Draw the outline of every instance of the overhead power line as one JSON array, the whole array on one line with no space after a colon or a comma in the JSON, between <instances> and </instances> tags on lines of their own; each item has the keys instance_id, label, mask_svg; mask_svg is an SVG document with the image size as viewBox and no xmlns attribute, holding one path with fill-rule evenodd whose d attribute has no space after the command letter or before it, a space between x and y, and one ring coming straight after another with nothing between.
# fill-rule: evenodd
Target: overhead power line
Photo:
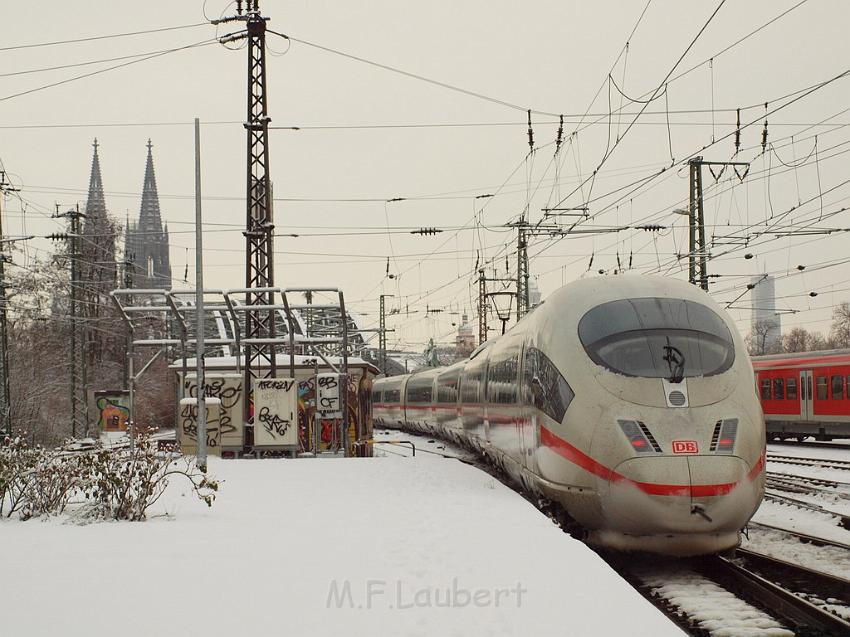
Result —
<instances>
[{"instance_id":1,"label":"overhead power line","mask_svg":"<svg viewBox=\"0 0 850 637\"><path fill-rule=\"evenodd\" d=\"M206 26L208 22L200 22L191 24L151 29L138 31L88 37L64 40L35 43L0 47L0 51L6 51L42 47L70 44L117 38L156 33Z\"/></svg>"}]
</instances>

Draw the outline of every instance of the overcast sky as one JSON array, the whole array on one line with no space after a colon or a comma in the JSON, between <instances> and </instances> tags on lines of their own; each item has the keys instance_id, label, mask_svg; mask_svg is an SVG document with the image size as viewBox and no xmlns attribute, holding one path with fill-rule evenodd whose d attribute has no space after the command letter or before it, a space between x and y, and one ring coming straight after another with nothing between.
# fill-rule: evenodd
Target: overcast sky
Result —
<instances>
[{"instance_id":1,"label":"overcast sky","mask_svg":"<svg viewBox=\"0 0 850 637\"><path fill-rule=\"evenodd\" d=\"M833 305L850 298L850 270L848 233L810 234L813 230L850 227L849 201L850 75L804 95L807 90L850 69L850 5L844 0L727 1L709 21L719 2L611 1L320 2L262 1L270 28L303 42L269 36L269 94L272 125L302 128L269 132L277 233L300 236L275 238L277 286L334 285L344 289L348 304L375 324L380 293L396 295L388 304L402 312L390 319L389 343L419 350L429 338L451 341L460 313L474 308L476 259L498 277L515 274L514 232L502 226L527 210L531 223L541 221L543 207L589 206L590 216L568 238L535 237L530 248L531 273L544 295L575 278L623 269L687 278L687 222L672 210L688 205L687 159L697 153L716 161L733 160L736 108L742 112L741 148L734 160L753 162L743 182L729 169L716 179L705 169L706 221L711 248L712 295L723 304L738 298L751 276L773 273L784 325L827 330ZM118 221L138 217L147 139L152 139L163 219L169 223L174 287L194 280L193 117L202 119L206 282L211 288L244 286L245 109L246 53L213 42L21 95L25 91L128 62L135 58L43 71L39 69L149 53L205 42L239 27L202 25L156 33L31 48L11 47L203 23L236 7L221 0L0 3L0 160L23 199L4 199L4 232L44 236L61 229L49 213L85 200L94 137L98 138L107 205ZM310 46L326 47L476 93L470 95ZM35 239L13 255L19 267L53 249L49 240ZM749 330L750 300L746 293L729 308L744 333ZM586 232L649 223L665 226L663 231ZM564 142L555 156L557 114L565 114ZM526 109L531 107L535 152L529 156ZM766 101L769 121L767 153L761 147ZM445 230L431 237L409 234L421 226Z\"/></svg>"}]
</instances>

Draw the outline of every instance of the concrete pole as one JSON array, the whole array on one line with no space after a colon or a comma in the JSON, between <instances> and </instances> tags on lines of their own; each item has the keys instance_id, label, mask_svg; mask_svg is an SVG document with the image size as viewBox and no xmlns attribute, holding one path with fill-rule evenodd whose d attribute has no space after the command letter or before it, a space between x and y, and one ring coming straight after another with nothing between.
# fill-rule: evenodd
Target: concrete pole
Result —
<instances>
[{"instance_id":1,"label":"concrete pole","mask_svg":"<svg viewBox=\"0 0 850 637\"><path fill-rule=\"evenodd\" d=\"M197 396L197 462L200 469L206 472L207 460L206 406L204 392L205 385L204 362L204 303L203 280L202 241L201 167L200 158L200 128L199 119L195 117L195 174L196 272L196 366Z\"/></svg>"}]
</instances>

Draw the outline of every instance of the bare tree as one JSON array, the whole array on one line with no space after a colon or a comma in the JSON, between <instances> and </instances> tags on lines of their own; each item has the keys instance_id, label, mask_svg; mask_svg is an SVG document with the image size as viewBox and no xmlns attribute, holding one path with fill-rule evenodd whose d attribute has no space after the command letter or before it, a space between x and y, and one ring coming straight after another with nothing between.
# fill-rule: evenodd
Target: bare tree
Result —
<instances>
[{"instance_id":1,"label":"bare tree","mask_svg":"<svg viewBox=\"0 0 850 637\"><path fill-rule=\"evenodd\" d=\"M795 327L782 337L783 350L790 353L797 352L803 352L811 350L812 335L806 330L800 327Z\"/></svg>"},{"instance_id":2,"label":"bare tree","mask_svg":"<svg viewBox=\"0 0 850 637\"><path fill-rule=\"evenodd\" d=\"M833 311L833 322L831 327L830 336L834 348L846 348L850 347L850 303L844 302L835 307Z\"/></svg>"},{"instance_id":3,"label":"bare tree","mask_svg":"<svg viewBox=\"0 0 850 637\"><path fill-rule=\"evenodd\" d=\"M831 340L827 339L819 332L812 332L810 336L811 337L809 351L818 351L832 349L833 347Z\"/></svg>"},{"instance_id":4,"label":"bare tree","mask_svg":"<svg viewBox=\"0 0 850 637\"><path fill-rule=\"evenodd\" d=\"M767 354L778 353L780 349L780 345L777 339L773 338L777 333L778 327L775 321L769 320L765 320L755 322L752 331L747 340L749 353L752 355L763 355Z\"/></svg>"}]
</instances>

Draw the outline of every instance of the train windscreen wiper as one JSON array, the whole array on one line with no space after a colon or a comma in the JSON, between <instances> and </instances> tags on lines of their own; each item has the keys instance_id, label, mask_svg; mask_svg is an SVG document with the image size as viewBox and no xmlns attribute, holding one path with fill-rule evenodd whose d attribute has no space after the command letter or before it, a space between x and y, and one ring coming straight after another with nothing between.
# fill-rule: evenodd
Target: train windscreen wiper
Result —
<instances>
[{"instance_id":1,"label":"train windscreen wiper","mask_svg":"<svg viewBox=\"0 0 850 637\"><path fill-rule=\"evenodd\" d=\"M681 383L684 377L685 358L681 350L671 345L669 337L666 337L667 343L663 348L664 352L663 360L667 362L670 373L669 381L676 384Z\"/></svg>"}]
</instances>

